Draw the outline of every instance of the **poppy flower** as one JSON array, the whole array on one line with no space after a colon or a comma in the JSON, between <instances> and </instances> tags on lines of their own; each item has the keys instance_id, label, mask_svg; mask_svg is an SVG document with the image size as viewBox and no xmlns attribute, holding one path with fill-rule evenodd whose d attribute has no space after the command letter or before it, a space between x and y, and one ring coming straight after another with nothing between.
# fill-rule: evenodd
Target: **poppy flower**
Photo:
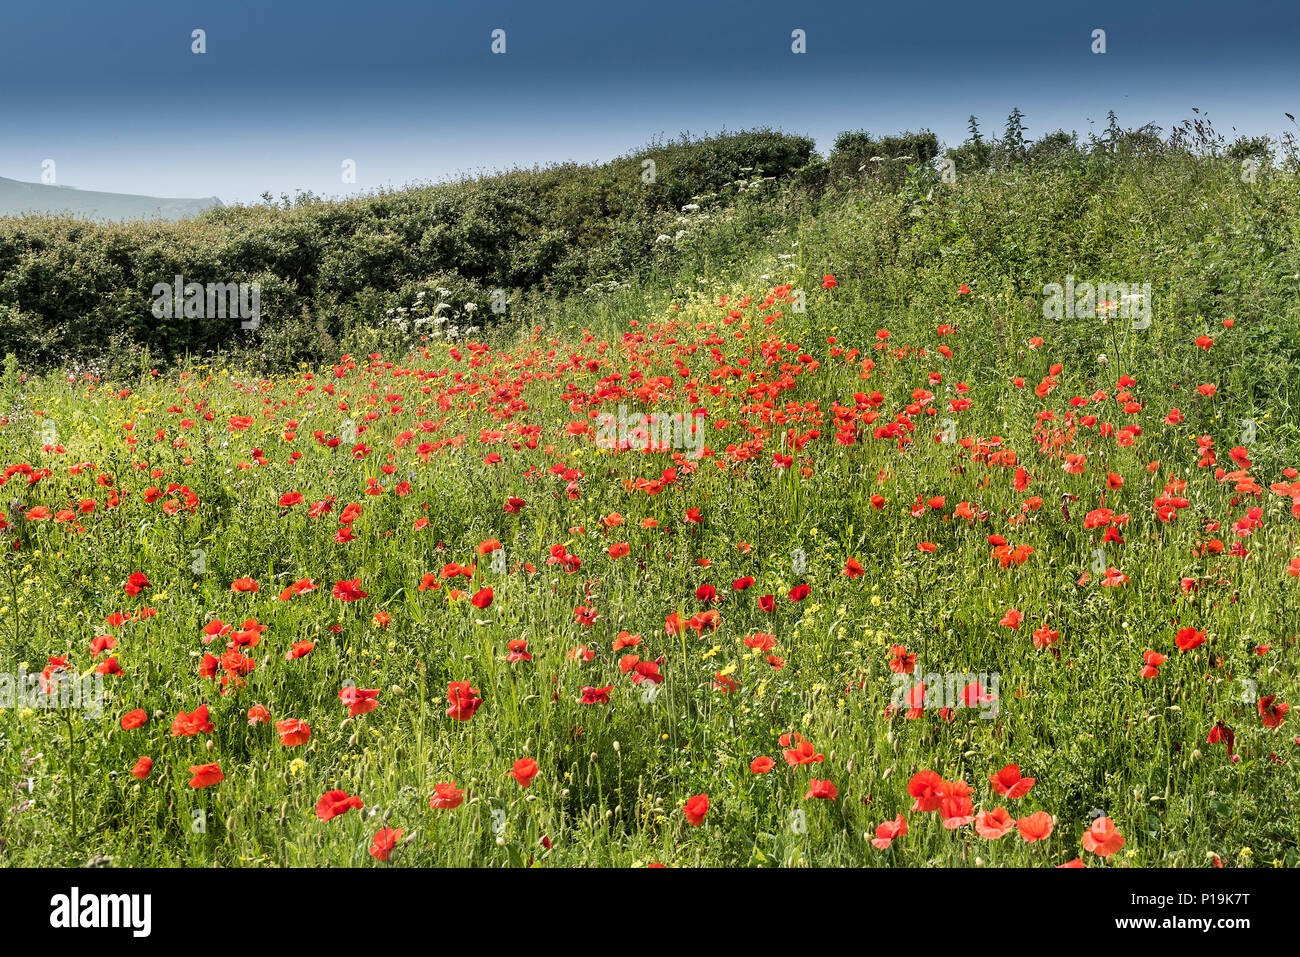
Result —
<instances>
[{"instance_id":1,"label":"poppy flower","mask_svg":"<svg viewBox=\"0 0 1300 957\"><path fill-rule=\"evenodd\" d=\"M355 601L367 597L368 593L359 588L359 578L348 581L340 581L333 586L332 593L333 597L345 602Z\"/></svg>"},{"instance_id":2,"label":"poppy flower","mask_svg":"<svg viewBox=\"0 0 1300 957\"><path fill-rule=\"evenodd\" d=\"M1036 648L1048 648L1055 644L1059 639L1059 631L1051 629L1045 625L1042 625L1032 633L1033 637L1033 641Z\"/></svg>"},{"instance_id":3,"label":"poppy flower","mask_svg":"<svg viewBox=\"0 0 1300 957\"><path fill-rule=\"evenodd\" d=\"M709 798L707 794L699 794L688 799L685 803L683 809L687 821L693 826L698 826L702 824L709 809Z\"/></svg>"},{"instance_id":4,"label":"poppy flower","mask_svg":"<svg viewBox=\"0 0 1300 957\"><path fill-rule=\"evenodd\" d=\"M821 799L834 800L838 795L837 789L831 781L812 778L809 783L809 788L803 797L806 799Z\"/></svg>"},{"instance_id":5,"label":"poppy flower","mask_svg":"<svg viewBox=\"0 0 1300 957\"><path fill-rule=\"evenodd\" d=\"M280 743L284 746L295 746L307 743L311 735L311 728L307 722L295 719L286 719L276 723L275 728L280 737Z\"/></svg>"},{"instance_id":6,"label":"poppy flower","mask_svg":"<svg viewBox=\"0 0 1300 957\"><path fill-rule=\"evenodd\" d=\"M1141 678L1150 679L1157 677L1159 672L1158 669L1167 660L1167 656L1153 651L1147 650L1144 654L1145 667L1141 670L1140 674Z\"/></svg>"},{"instance_id":7,"label":"poppy flower","mask_svg":"<svg viewBox=\"0 0 1300 957\"><path fill-rule=\"evenodd\" d=\"M1030 843L1045 839L1050 836L1053 830L1053 824L1051 816L1043 810L1017 820L1016 826L1025 842Z\"/></svg>"},{"instance_id":8,"label":"poppy flower","mask_svg":"<svg viewBox=\"0 0 1300 957\"><path fill-rule=\"evenodd\" d=\"M981 837L988 840L997 840L1004 836L1016 827L1016 822L1005 808L999 807L991 813L981 810L975 816L974 826L977 834Z\"/></svg>"},{"instance_id":9,"label":"poppy flower","mask_svg":"<svg viewBox=\"0 0 1300 957\"><path fill-rule=\"evenodd\" d=\"M888 664L891 670L898 674L911 674L915 669L916 655L909 652L904 646L895 644L891 648Z\"/></svg>"},{"instance_id":10,"label":"poppy flower","mask_svg":"<svg viewBox=\"0 0 1300 957\"><path fill-rule=\"evenodd\" d=\"M142 781L148 777L151 771L153 764L153 760L149 757L145 756L141 756L134 765L130 772L133 776Z\"/></svg>"},{"instance_id":11,"label":"poppy flower","mask_svg":"<svg viewBox=\"0 0 1300 957\"><path fill-rule=\"evenodd\" d=\"M974 791L963 779L946 781L941 785L939 811L945 829L956 829L970 823L974 818L973 800L970 796Z\"/></svg>"},{"instance_id":12,"label":"poppy flower","mask_svg":"<svg viewBox=\"0 0 1300 957\"><path fill-rule=\"evenodd\" d=\"M353 717L371 712L377 708L380 703L376 700L380 689L362 689L349 685L340 690L339 697L343 704L348 706L348 716Z\"/></svg>"},{"instance_id":13,"label":"poppy flower","mask_svg":"<svg viewBox=\"0 0 1300 957\"><path fill-rule=\"evenodd\" d=\"M642 637L638 634L634 635L622 630L612 644L612 650L616 652L625 647L635 647L641 643Z\"/></svg>"},{"instance_id":14,"label":"poppy flower","mask_svg":"<svg viewBox=\"0 0 1300 957\"><path fill-rule=\"evenodd\" d=\"M192 776L188 786L196 789L210 786L225 779L218 763L205 764L193 766L189 769Z\"/></svg>"},{"instance_id":15,"label":"poppy flower","mask_svg":"<svg viewBox=\"0 0 1300 957\"><path fill-rule=\"evenodd\" d=\"M358 797L348 795L344 790L331 790L323 794L316 804L315 811L317 817L327 822L353 808L360 810L364 807L362 800Z\"/></svg>"},{"instance_id":16,"label":"poppy flower","mask_svg":"<svg viewBox=\"0 0 1300 957\"><path fill-rule=\"evenodd\" d=\"M145 724L148 719L148 713L143 709L135 709L123 715L121 719L121 727L125 730L132 730L140 727Z\"/></svg>"},{"instance_id":17,"label":"poppy flower","mask_svg":"<svg viewBox=\"0 0 1300 957\"><path fill-rule=\"evenodd\" d=\"M460 806L464 802L465 792L456 788L455 781L436 784L434 793L430 798L430 807L434 809L453 809Z\"/></svg>"},{"instance_id":18,"label":"poppy flower","mask_svg":"<svg viewBox=\"0 0 1300 957\"><path fill-rule=\"evenodd\" d=\"M883 822L875 828L871 844L878 849L883 850L888 849L894 840L907 834L908 826L903 814L898 814L894 820Z\"/></svg>"},{"instance_id":19,"label":"poppy flower","mask_svg":"<svg viewBox=\"0 0 1300 957\"><path fill-rule=\"evenodd\" d=\"M380 861L387 861L393 849L404 833L404 829L395 829L386 826L378 831L374 836L369 852L371 856Z\"/></svg>"},{"instance_id":20,"label":"poppy flower","mask_svg":"<svg viewBox=\"0 0 1300 957\"><path fill-rule=\"evenodd\" d=\"M612 689L613 685L600 688L587 686L580 688L580 703L585 704L606 704L610 703L610 697L609 693Z\"/></svg>"},{"instance_id":21,"label":"poppy flower","mask_svg":"<svg viewBox=\"0 0 1300 957\"><path fill-rule=\"evenodd\" d=\"M136 572L130 575L124 586L124 591L131 596L136 596L145 588L150 587L150 583L146 575L141 572Z\"/></svg>"},{"instance_id":22,"label":"poppy flower","mask_svg":"<svg viewBox=\"0 0 1300 957\"><path fill-rule=\"evenodd\" d=\"M825 756L816 752L815 748L809 741L800 740L794 747L784 752L785 761L792 766L797 766L815 763L821 763L825 760Z\"/></svg>"},{"instance_id":23,"label":"poppy flower","mask_svg":"<svg viewBox=\"0 0 1300 957\"><path fill-rule=\"evenodd\" d=\"M1010 628L1014 630L1018 630L1023 619L1023 614L1018 610L1013 607L1008 610L999 622L1000 625Z\"/></svg>"},{"instance_id":24,"label":"poppy flower","mask_svg":"<svg viewBox=\"0 0 1300 957\"><path fill-rule=\"evenodd\" d=\"M751 761L750 768L751 772L758 774L766 774L772 770L776 763L769 757L765 756L761 756Z\"/></svg>"},{"instance_id":25,"label":"poppy flower","mask_svg":"<svg viewBox=\"0 0 1300 957\"><path fill-rule=\"evenodd\" d=\"M257 581L250 577L246 577L235 580L231 585L231 592L242 593L257 592L259 587Z\"/></svg>"},{"instance_id":26,"label":"poppy flower","mask_svg":"<svg viewBox=\"0 0 1300 957\"><path fill-rule=\"evenodd\" d=\"M528 787L539 769L536 761L530 757L514 761L512 770L507 773L513 777L521 787Z\"/></svg>"},{"instance_id":27,"label":"poppy flower","mask_svg":"<svg viewBox=\"0 0 1300 957\"><path fill-rule=\"evenodd\" d=\"M1261 696L1257 702L1258 712L1264 727L1269 728L1280 727L1284 722L1285 716L1289 709L1289 704L1277 702L1277 695Z\"/></svg>"},{"instance_id":28,"label":"poppy flower","mask_svg":"<svg viewBox=\"0 0 1300 957\"><path fill-rule=\"evenodd\" d=\"M1025 796L1034 785L1035 779L1022 777L1018 764L1010 764L990 776L990 782L997 794L1011 800L1017 799Z\"/></svg>"},{"instance_id":29,"label":"poppy flower","mask_svg":"<svg viewBox=\"0 0 1300 957\"><path fill-rule=\"evenodd\" d=\"M201 733L208 733L214 730L214 725L209 719L208 707L204 704L191 713L179 712L173 720L171 731L173 737L181 736L192 737Z\"/></svg>"},{"instance_id":30,"label":"poppy flower","mask_svg":"<svg viewBox=\"0 0 1300 957\"><path fill-rule=\"evenodd\" d=\"M924 770L916 773L909 781L907 789L909 796L914 798L915 802L911 810L915 812L925 812L938 810L942 796L941 789L944 782L940 775L931 770Z\"/></svg>"},{"instance_id":31,"label":"poppy flower","mask_svg":"<svg viewBox=\"0 0 1300 957\"><path fill-rule=\"evenodd\" d=\"M485 586L473 595L470 602L478 609L485 609L492 604L494 595L493 590L490 586Z\"/></svg>"},{"instance_id":32,"label":"poppy flower","mask_svg":"<svg viewBox=\"0 0 1300 957\"><path fill-rule=\"evenodd\" d=\"M1206 740L1208 744L1220 743L1224 743L1227 748L1229 756L1233 756L1235 740L1235 732L1227 725L1222 721L1218 721L1211 729Z\"/></svg>"},{"instance_id":33,"label":"poppy flower","mask_svg":"<svg viewBox=\"0 0 1300 957\"><path fill-rule=\"evenodd\" d=\"M1104 857L1109 857L1122 848L1125 843L1125 838L1119 834L1113 821L1108 817L1100 817L1092 822L1088 830L1083 834L1082 843L1084 849Z\"/></svg>"}]
</instances>

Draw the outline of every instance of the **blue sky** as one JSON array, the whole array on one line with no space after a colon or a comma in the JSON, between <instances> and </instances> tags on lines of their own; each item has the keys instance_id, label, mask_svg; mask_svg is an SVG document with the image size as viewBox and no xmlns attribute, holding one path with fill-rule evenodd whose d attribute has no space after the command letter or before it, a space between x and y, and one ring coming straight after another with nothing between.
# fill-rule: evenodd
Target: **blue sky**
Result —
<instances>
[{"instance_id":1,"label":"blue sky","mask_svg":"<svg viewBox=\"0 0 1300 957\"><path fill-rule=\"evenodd\" d=\"M346 0L140 0L17 4L10 0L0 10L0 176L37 182L43 159L55 159L59 185L162 196L217 196L228 203L302 189L330 195L517 165L609 159L660 137L767 126L813 136L824 152L841 130L864 128L879 134L927 127L950 145L962 141L971 112L996 133L1013 105L1025 112L1030 134L1104 127L1108 108L1128 127L1153 122L1167 129L1200 108L1222 133L1277 134L1291 126L1282 113L1300 114L1300 3L1277 0L977 3L940 0L906 3L634 0L497 2ZM506 30L506 54L491 54L491 32ZM1106 54L1091 53L1092 30L1106 30ZM206 54L191 53L192 30L206 30ZM806 31L807 53L790 52L794 29ZM341 163L356 161L356 185L341 182Z\"/></svg>"}]
</instances>

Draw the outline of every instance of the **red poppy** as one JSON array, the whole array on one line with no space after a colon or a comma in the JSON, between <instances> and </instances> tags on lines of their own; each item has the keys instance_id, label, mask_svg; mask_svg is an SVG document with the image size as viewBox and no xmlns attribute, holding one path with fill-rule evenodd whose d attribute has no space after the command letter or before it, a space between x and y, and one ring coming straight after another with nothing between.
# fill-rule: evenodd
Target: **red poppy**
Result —
<instances>
[{"instance_id":1,"label":"red poppy","mask_svg":"<svg viewBox=\"0 0 1300 957\"><path fill-rule=\"evenodd\" d=\"M583 704L606 704L610 703L610 697L609 693L612 689L613 685L601 688L597 688L588 686L581 687L579 702Z\"/></svg>"},{"instance_id":2,"label":"red poppy","mask_svg":"<svg viewBox=\"0 0 1300 957\"><path fill-rule=\"evenodd\" d=\"M940 775L930 770L924 770L916 773L909 781L907 789L909 795L915 799L912 809L913 812L926 812L940 809L941 789L944 782Z\"/></svg>"},{"instance_id":3,"label":"red poppy","mask_svg":"<svg viewBox=\"0 0 1300 957\"><path fill-rule=\"evenodd\" d=\"M688 799L685 803L683 809L687 821L693 826L700 826L709 810L709 798L707 794L699 794Z\"/></svg>"},{"instance_id":4,"label":"red poppy","mask_svg":"<svg viewBox=\"0 0 1300 957\"><path fill-rule=\"evenodd\" d=\"M903 815L899 813L894 820L884 822L876 827L871 842L874 847L883 850L888 849L894 840L907 834L909 825Z\"/></svg>"},{"instance_id":5,"label":"red poppy","mask_svg":"<svg viewBox=\"0 0 1300 957\"><path fill-rule=\"evenodd\" d=\"M1015 764L1010 764L990 776L990 781L996 793L1010 800L1018 799L1025 796L1035 784L1035 778L1023 778L1019 766Z\"/></svg>"},{"instance_id":6,"label":"red poppy","mask_svg":"<svg viewBox=\"0 0 1300 957\"><path fill-rule=\"evenodd\" d=\"M395 829L385 826L375 834L369 851L370 855L380 861L387 861L393 849L404 833L404 829Z\"/></svg>"},{"instance_id":7,"label":"red poppy","mask_svg":"<svg viewBox=\"0 0 1300 957\"><path fill-rule=\"evenodd\" d=\"M507 773L514 778L521 787L528 787L539 770L537 763L533 758L525 758L514 761L512 770Z\"/></svg>"},{"instance_id":8,"label":"red poppy","mask_svg":"<svg viewBox=\"0 0 1300 957\"><path fill-rule=\"evenodd\" d=\"M359 588L359 579L354 579L349 581L342 581L338 582L333 586L332 593L333 597L342 601L349 602L358 600L367 597L367 593Z\"/></svg>"},{"instance_id":9,"label":"red poppy","mask_svg":"<svg viewBox=\"0 0 1300 957\"><path fill-rule=\"evenodd\" d=\"M430 807L434 809L453 809L460 806L464 802L465 792L456 788L455 781L436 784L434 793L430 798Z\"/></svg>"},{"instance_id":10,"label":"red poppy","mask_svg":"<svg viewBox=\"0 0 1300 957\"><path fill-rule=\"evenodd\" d=\"M1125 843L1125 838L1121 836L1112 820L1108 817L1100 817L1093 822L1082 838L1082 844L1085 850L1092 852L1104 857L1109 857L1122 848Z\"/></svg>"},{"instance_id":11,"label":"red poppy","mask_svg":"<svg viewBox=\"0 0 1300 957\"><path fill-rule=\"evenodd\" d=\"M348 716L353 717L373 711L379 706L377 699L380 689L362 689L349 685L341 689L339 693L340 700L349 707Z\"/></svg>"},{"instance_id":12,"label":"red poppy","mask_svg":"<svg viewBox=\"0 0 1300 957\"><path fill-rule=\"evenodd\" d=\"M478 689L473 689L468 681L450 682L448 686L448 699L451 705L446 712L448 716L461 721L470 720L482 703Z\"/></svg>"},{"instance_id":13,"label":"red poppy","mask_svg":"<svg viewBox=\"0 0 1300 957\"><path fill-rule=\"evenodd\" d=\"M797 766L815 763L822 763L825 759L824 755L816 752L815 748L809 741L800 739L794 747L784 752L785 761L792 766Z\"/></svg>"},{"instance_id":14,"label":"red poppy","mask_svg":"<svg viewBox=\"0 0 1300 957\"><path fill-rule=\"evenodd\" d=\"M344 790L331 790L323 794L316 804L315 813L322 821L329 821L353 808L360 810L364 807L362 800L358 797L348 795Z\"/></svg>"},{"instance_id":15,"label":"red poppy","mask_svg":"<svg viewBox=\"0 0 1300 957\"><path fill-rule=\"evenodd\" d=\"M194 788L202 788L210 786L224 780L224 776L217 763L206 764L193 766L189 769L192 777L188 785Z\"/></svg>"},{"instance_id":16,"label":"red poppy","mask_svg":"<svg viewBox=\"0 0 1300 957\"><path fill-rule=\"evenodd\" d=\"M1289 709L1289 704L1277 702L1277 695L1261 696L1257 702L1258 712L1264 727L1269 728L1280 727L1284 722L1285 716Z\"/></svg>"},{"instance_id":17,"label":"red poppy","mask_svg":"<svg viewBox=\"0 0 1300 957\"><path fill-rule=\"evenodd\" d=\"M192 737L201 733L208 733L214 730L214 725L209 719L208 708L205 704L200 706L192 713L179 712L174 719L171 730L172 736L179 736Z\"/></svg>"},{"instance_id":18,"label":"red poppy","mask_svg":"<svg viewBox=\"0 0 1300 957\"><path fill-rule=\"evenodd\" d=\"M1045 839L1050 836L1053 830L1053 822L1051 816L1043 810L1022 818L1016 822L1016 826L1025 842L1030 843Z\"/></svg>"},{"instance_id":19,"label":"red poppy","mask_svg":"<svg viewBox=\"0 0 1300 957\"><path fill-rule=\"evenodd\" d=\"M838 795L837 789L831 781L812 778L809 783L809 788L807 792L804 796L805 799L821 799L834 800Z\"/></svg>"},{"instance_id":20,"label":"red poppy","mask_svg":"<svg viewBox=\"0 0 1300 957\"><path fill-rule=\"evenodd\" d=\"M1004 836L1016 827L1016 822L1005 808L999 807L991 813L981 810L975 816L974 823L976 833L981 837L988 840L997 840Z\"/></svg>"},{"instance_id":21,"label":"red poppy","mask_svg":"<svg viewBox=\"0 0 1300 957\"><path fill-rule=\"evenodd\" d=\"M280 744L286 746L295 746L307 743L311 735L311 728L307 722L295 719L287 719L276 722L275 729L280 736Z\"/></svg>"}]
</instances>

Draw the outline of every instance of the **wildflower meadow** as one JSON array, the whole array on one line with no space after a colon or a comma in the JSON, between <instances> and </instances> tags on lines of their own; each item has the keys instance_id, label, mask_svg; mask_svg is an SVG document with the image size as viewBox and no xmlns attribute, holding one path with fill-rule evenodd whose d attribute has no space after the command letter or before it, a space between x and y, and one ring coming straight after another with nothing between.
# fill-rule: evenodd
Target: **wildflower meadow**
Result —
<instances>
[{"instance_id":1,"label":"wildflower meadow","mask_svg":"<svg viewBox=\"0 0 1300 957\"><path fill-rule=\"evenodd\" d=\"M677 13L327 2L0 23L0 866L19 922L150 936L152 913L190 945L266 944L246 920L386 948L388 928L484 927L528 945L568 907L804 930L883 907L927 915L946 867L1002 880L973 891L1015 909L1023 939L1052 943L1149 915L1178 930L1282 922L1286 908L1248 903L1247 873L1300 867L1300 133L1286 87L1290 14L1046 6L971 27L967 7ZM555 894L529 883L537 870L735 869L747 882L799 881L790 900L812 917L753 914L784 891L607 889ZM1153 68L1250 97L1229 135ZM430 869L512 870L508 891ZM1002 128L970 115L1020 95ZM1270 23L1267 50L1246 50L1241 31ZM945 125L886 134L899 114ZM834 884L854 902L836 909L811 882ZM1091 869L1090 875L1011 874L1013 869Z\"/></svg>"}]
</instances>

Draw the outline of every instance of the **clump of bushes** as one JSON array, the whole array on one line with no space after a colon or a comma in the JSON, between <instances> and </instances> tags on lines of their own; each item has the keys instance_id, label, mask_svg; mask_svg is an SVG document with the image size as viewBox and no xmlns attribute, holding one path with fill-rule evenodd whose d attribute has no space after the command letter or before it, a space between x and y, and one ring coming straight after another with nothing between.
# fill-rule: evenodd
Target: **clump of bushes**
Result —
<instances>
[{"instance_id":1,"label":"clump of bushes","mask_svg":"<svg viewBox=\"0 0 1300 957\"><path fill-rule=\"evenodd\" d=\"M683 205L725 205L737 193L735 184L763 176L781 182L810 161L814 145L808 138L763 130L654 144L602 165L569 163L377 193L334 203L308 195L278 203L216 208L188 221L102 224L68 217L0 218L0 352L13 352L30 364L55 364L100 355L113 342L144 346L161 359L240 346L292 361L324 355L328 346L365 327L428 319L433 328L473 325L414 314L421 290L429 307L439 288L450 290L449 310L489 316L492 292L554 294L582 289L594 282L640 276L663 265L664 247L657 237L676 234ZM232 317L158 317L152 309L157 283L174 283L176 275L188 283L260 283L260 319L256 330Z\"/></svg>"}]
</instances>

